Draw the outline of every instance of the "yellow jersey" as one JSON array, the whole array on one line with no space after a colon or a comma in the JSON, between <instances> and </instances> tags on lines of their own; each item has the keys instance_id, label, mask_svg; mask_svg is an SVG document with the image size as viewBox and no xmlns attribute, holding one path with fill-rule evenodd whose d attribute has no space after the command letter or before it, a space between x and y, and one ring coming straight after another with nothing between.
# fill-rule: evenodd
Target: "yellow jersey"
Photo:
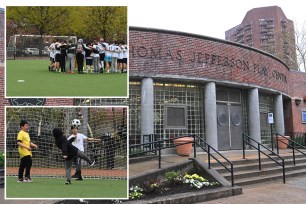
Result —
<instances>
[{"instance_id":1,"label":"yellow jersey","mask_svg":"<svg viewBox=\"0 0 306 204\"><path fill-rule=\"evenodd\" d=\"M30 145L31 141L28 133L22 130L18 133L17 141L20 140L22 144L26 145L26 146L30 147ZM20 158L22 158L29 155L32 157L32 152L23 147L19 146L18 145L18 149L20 156Z\"/></svg>"}]
</instances>

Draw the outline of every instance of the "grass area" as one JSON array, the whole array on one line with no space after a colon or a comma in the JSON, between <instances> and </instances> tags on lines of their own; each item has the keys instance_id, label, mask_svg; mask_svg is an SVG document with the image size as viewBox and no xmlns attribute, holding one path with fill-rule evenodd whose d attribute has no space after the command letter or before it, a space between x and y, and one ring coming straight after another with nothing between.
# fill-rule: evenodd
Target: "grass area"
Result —
<instances>
[{"instance_id":1,"label":"grass area","mask_svg":"<svg viewBox=\"0 0 306 204\"><path fill-rule=\"evenodd\" d=\"M120 97L127 97L127 89L128 77L126 73L116 74L68 74L49 72L48 69L49 61L47 60L8 60L6 63L6 96L9 97L92 97L111 97L115 96ZM18 82L18 80L24 80L24 82Z\"/></svg>"},{"instance_id":2,"label":"grass area","mask_svg":"<svg viewBox=\"0 0 306 204\"><path fill-rule=\"evenodd\" d=\"M64 185L65 179L63 178L33 178L33 183L18 183L16 177L6 177L6 197L9 198L74 198L78 199L83 198L98 198L102 199L115 198L127 198L127 180L117 180L95 179L85 179L82 181L77 181L73 180L71 185Z\"/></svg>"}]
</instances>

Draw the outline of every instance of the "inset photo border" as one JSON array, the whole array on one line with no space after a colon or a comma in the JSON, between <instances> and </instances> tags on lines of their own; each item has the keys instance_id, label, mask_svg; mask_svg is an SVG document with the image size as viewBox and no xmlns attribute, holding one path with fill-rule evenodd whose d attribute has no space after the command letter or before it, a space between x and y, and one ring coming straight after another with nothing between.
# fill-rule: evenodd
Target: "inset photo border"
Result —
<instances>
[{"instance_id":1,"label":"inset photo border","mask_svg":"<svg viewBox=\"0 0 306 204\"><path fill-rule=\"evenodd\" d=\"M128 199L129 185L128 167L129 163L128 152L128 106L72 107L28 107L6 106L5 112L5 200L20 199L37 199L41 200L56 199L86 199L105 200Z\"/></svg>"},{"instance_id":2,"label":"inset photo border","mask_svg":"<svg viewBox=\"0 0 306 204\"><path fill-rule=\"evenodd\" d=\"M128 6L6 6L6 82L5 97L8 98L35 98L39 97L48 98L82 97L119 98L128 98L128 84L129 80L128 71L128 27L127 20Z\"/></svg>"}]
</instances>

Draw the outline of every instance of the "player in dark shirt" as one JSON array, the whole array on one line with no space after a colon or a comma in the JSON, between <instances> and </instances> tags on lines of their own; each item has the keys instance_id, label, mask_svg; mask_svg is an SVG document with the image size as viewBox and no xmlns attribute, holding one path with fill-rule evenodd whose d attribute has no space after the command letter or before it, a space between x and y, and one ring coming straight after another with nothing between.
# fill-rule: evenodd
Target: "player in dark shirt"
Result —
<instances>
[{"instance_id":1,"label":"player in dark shirt","mask_svg":"<svg viewBox=\"0 0 306 204\"><path fill-rule=\"evenodd\" d=\"M85 160L89 163L90 166L93 166L95 162L96 161L92 161L86 154L79 150L78 149L78 148L72 145L72 143L75 138L72 138L72 139L68 141L66 137L64 136L62 131L58 128L54 128L52 132L55 139L55 143L58 148L62 151L63 158L65 159L66 167L65 166L66 172L66 176L67 180L65 184L71 184L71 168L73 163L73 159L77 157L81 158Z\"/></svg>"}]
</instances>

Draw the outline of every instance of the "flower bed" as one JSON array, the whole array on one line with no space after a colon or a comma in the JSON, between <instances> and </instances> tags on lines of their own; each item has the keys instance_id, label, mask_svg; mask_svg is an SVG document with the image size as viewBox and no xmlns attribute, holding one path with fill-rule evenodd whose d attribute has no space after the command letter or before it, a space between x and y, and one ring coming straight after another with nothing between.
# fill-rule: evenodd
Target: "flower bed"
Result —
<instances>
[{"instance_id":1,"label":"flower bed","mask_svg":"<svg viewBox=\"0 0 306 204\"><path fill-rule=\"evenodd\" d=\"M201 176L197 174L193 173L190 174L171 171L166 173L164 180L158 180L146 181L142 184L135 186L131 186L129 196L129 200L135 200L139 199L148 200L161 196L165 196L180 193L196 191L202 191L204 188L207 189L215 188L221 185L218 183L213 181L209 181Z\"/></svg>"}]
</instances>

